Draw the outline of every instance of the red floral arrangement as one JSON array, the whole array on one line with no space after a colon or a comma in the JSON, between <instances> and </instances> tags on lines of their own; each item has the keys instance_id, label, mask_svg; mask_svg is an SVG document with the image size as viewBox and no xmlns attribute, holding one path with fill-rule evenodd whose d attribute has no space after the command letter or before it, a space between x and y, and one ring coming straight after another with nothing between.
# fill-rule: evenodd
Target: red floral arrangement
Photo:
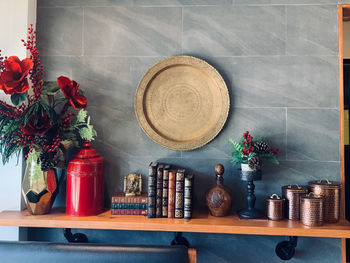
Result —
<instances>
[{"instance_id":1,"label":"red floral arrangement","mask_svg":"<svg viewBox=\"0 0 350 263\"><path fill-rule=\"evenodd\" d=\"M56 82L48 82L43 80L43 69L36 43L36 32L31 25L28 29L28 35L27 40L22 40L23 44L30 53L30 57L22 60L15 56L2 57L0 52L0 89L11 98L12 105L0 99L0 151L3 163L9 162L10 157L23 151L26 159L34 160L41 165L41 170L47 170L61 165L65 159L65 150L74 145L79 148L85 140L93 140L96 134L85 109L87 105L87 99L79 89L79 84L65 76L58 77Z\"/></svg>"},{"instance_id":2,"label":"red floral arrangement","mask_svg":"<svg viewBox=\"0 0 350 263\"><path fill-rule=\"evenodd\" d=\"M261 159L268 159L275 163L275 164L279 164L277 157L279 150L274 148L270 148L267 142L261 138L254 141L252 136L246 131L239 142L236 142L231 139L230 138L229 142L233 148L232 156L234 164L248 164L250 168L256 171L260 169L262 163Z\"/></svg>"}]
</instances>

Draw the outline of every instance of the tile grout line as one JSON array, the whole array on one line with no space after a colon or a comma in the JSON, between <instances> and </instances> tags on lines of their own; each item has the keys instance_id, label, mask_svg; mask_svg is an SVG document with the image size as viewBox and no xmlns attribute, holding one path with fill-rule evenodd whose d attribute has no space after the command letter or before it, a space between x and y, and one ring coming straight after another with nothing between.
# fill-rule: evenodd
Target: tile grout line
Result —
<instances>
[{"instance_id":1,"label":"tile grout line","mask_svg":"<svg viewBox=\"0 0 350 263\"><path fill-rule=\"evenodd\" d=\"M85 52L84 47L85 49L84 42L85 42L84 39L85 21L85 7L83 7L83 14L82 29L82 52L81 56L83 57Z\"/></svg>"},{"instance_id":2,"label":"tile grout line","mask_svg":"<svg viewBox=\"0 0 350 263\"><path fill-rule=\"evenodd\" d=\"M286 136L285 139L285 159L287 162L288 158L288 137L287 139L288 133L288 127L287 129L288 121L288 109L286 106L285 111L286 122L285 133L286 133L285 136Z\"/></svg>"},{"instance_id":3,"label":"tile grout line","mask_svg":"<svg viewBox=\"0 0 350 263\"><path fill-rule=\"evenodd\" d=\"M184 37L183 36L184 32L183 28L184 20L184 7L181 7L181 44L180 42L181 50L181 55L183 55L183 41Z\"/></svg>"},{"instance_id":4,"label":"tile grout line","mask_svg":"<svg viewBox=\"0 0 350 263\"><path fill-rule=\"evenodd\" d=\"M63 5L51 6L43 6L37 7L41 9L58 8L76 8L81 7L85 8L86 7L99 8L103 7L105 8L114 7L118 7L122 6L127 7L135 7L152 8L156 7L157 8L162 7L166 8L185 7L216 7L235 6L233 7L241 6L245 7L266 6L266 7L273 6L324 6L337 6L337 3L304 3L288 4L282 3L274 4L268 3L270 4L238 4L233 2L231 5L225 4L215 4L209 5L211 4L194 5L196 4L190 5L139 5L135 4L127 5L93 5L77 5L67 6Z\"/></svg>"},{"instance_id":5,"label":"tile grout line","mask_svg":"<svg viewBox=\"0 0 350 263\"><path fill-rule=\"evenodd\" d=\"M287 20L288 14L288 9L286 5L284 6L285 10L285 35L284 33L285 37L284 35L285 39L285 54L283 55L287 56L287 36L288 38L287 29L288 28L287 25L288 18Z\"/></svg>"}]
</instances>

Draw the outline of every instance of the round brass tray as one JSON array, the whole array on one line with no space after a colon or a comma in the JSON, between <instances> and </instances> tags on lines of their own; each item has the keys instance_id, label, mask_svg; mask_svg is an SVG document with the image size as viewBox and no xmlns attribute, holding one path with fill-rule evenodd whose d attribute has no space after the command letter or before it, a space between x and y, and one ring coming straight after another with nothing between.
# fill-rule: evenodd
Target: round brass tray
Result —
<instances>
[{"instance_id":1,"label":"round brass tray","mask_svg":"<svg viewBox=\"0 0 350 263\"><path fill-rule=\"evenodd\" d=\"M195 57L185 56L173 56L160 61L154 65L145 73L138 86L135 96L135 110L138 121L144 132L155 142L167 148L175 150L190 150L198 148L206 144L218 135L225 123L228 115L230 102L227 87L222 77L214 68L204 61Z\"/></svg>"}]
</instances>

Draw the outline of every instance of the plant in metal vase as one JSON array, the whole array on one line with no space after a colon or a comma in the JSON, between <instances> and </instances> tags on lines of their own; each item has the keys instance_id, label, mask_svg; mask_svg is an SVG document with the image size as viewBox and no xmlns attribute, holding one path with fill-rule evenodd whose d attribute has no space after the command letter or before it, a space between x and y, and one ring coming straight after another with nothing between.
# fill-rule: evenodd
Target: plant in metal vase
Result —
<instances>
[{"instance_id":1,"label":"plant in metal vase","mask_svg":"<svg viewBox=\"0 0 350 263\"><path fill-rule=\"evenodd\" d=\"M0 100L0 150L3 164L7 163L12 156L19 156L22 151L27 164L27 166L22 185L22 191L30 212L34 214L49 213L58 190L56 168L65 168L65 153L72 146L80 147L86 140L91 140L96 136L96 132L90 123L90 119L85 109L87 105L86 98L79 89L79 84L62 75L54 82L47 82L43 80L43 70L36 44L36 32L31 25L28 29L28 38L22 42L30 54L30 58L26 58L22 60L15 56L5 57L0 56L0 90L10 96L11 103Z\"/></svg>"},{"instance_id":2,"label":"plant in metal vase","mask_svg":"<svg viewBox=\"0 0 350 263\"><path fill-rule=\"evenodd\" d=\"M255 208L255 204L256 198L254 194L255 185L254 185L253 181L261 180L262 176L261 167L263 159L269 160L276 164L279 164L277 157L278 153L278 149L270 148L267 142L261 138L257 140L253 140L253 138L247 130L243 135L241 139L237 142L230 139L229 142L233 148L232 156L234 165L241 165L241 180L247 182L247 189L248 193L247 198L247 202L248 208L243 210L238 211L239 216L243 218L251 219L256 218L260 218L264 215L261 211Z\"/></svg>"}]
</instances>

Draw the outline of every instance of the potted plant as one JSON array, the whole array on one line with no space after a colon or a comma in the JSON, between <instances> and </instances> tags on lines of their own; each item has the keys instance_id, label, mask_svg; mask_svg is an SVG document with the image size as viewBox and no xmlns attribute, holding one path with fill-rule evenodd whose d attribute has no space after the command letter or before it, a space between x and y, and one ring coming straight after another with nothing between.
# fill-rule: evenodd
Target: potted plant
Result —
<instances>
[{"instance_id":1,"label":"potted plant","mask_svg":"<svg viewBox=\"0 0 350 263\"><path fill-rule=\"evenodd\" d=\"M247 176L254 176L254 180L261 180L261 167L263 159L269 160L276 164L279 164L277 157L278 153L278 149L270 148L268 144L265 140L261 138L257 140L253 140L253 137L249 133L249 131L246 131L238 142L229 139L229 143L230 143L233 149L232 156L232 160L235 165L241 165L242 175L243 176L242 180Z\"/></svg>"},{"instance_id":2,"label":"potted plant","mask_svg":"<svg viewBox=\"0 0 350 263\"><path fill-rule=\"evenodd\" d=\"M30 212L34 214L43 214L49 212L58 190L58 185L56 171L56 167L65 168L65 152L72 146L80 147L87 140L91 141L96 136L96 132L91 124L86 111L87 101L85 97L79 89L79 84L64 76L57 77L57 82L47 82L43 80L43 70L36 44L36 32L31 25L28 29L28 39L22 40L31 57L21 60L17 56L5 57L0 56L0 90L9 95L12 103L0 100L0 150L3 164L7 163L13 155L19 156L22 151L27 164L27 166L22 184L22 192Z\"/></svg>"}]
</instances>

